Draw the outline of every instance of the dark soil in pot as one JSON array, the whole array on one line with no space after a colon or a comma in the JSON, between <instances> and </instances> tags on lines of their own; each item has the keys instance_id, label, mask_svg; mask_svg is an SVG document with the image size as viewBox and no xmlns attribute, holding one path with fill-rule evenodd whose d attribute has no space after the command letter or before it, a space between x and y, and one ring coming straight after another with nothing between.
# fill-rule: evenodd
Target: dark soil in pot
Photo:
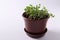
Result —
<instances>
[{"instance_id":1,"label":"dark soil in pot","mask_svg":"<svg viewBox=\"0 0 60 40\"><path fill-rule=\"evenodd\" d=\"M33 38L39 38L43 36L47 31L46 24L48 20L48 18L46 18L38 20L30 20L28 17L27 19L28 15L26 18L25 13L23 13L23 17L25 22L25 26L24 30L27 34L29 36Z\"/></svg>"}]
</instances>

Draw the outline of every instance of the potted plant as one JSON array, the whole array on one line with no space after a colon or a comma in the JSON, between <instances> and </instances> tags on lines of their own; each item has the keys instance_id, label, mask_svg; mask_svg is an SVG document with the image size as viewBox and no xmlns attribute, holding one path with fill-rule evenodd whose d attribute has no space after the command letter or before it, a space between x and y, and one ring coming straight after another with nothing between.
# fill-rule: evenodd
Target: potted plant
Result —
<instances>
[{"instance_id":1,"label":"potted plant","mask_svg":"<svg viewBox=\"0 0 60 40\"><path fill-rule=\"evenodd\" d=\"M44 36L44 35L47 31L46 24L48 20L50 17L54 17L54 15L50 13L48 13L48 11L44 6L41 10L41 5L40 4L35 6L34 6L30 4L29 6L26 6L25 10L24 8L25 11L22 16L23 16L25 22L25 26L24 30L27 34L29 36L33 38L39 38L43 36Z\"/></svg>"}]
</instances>

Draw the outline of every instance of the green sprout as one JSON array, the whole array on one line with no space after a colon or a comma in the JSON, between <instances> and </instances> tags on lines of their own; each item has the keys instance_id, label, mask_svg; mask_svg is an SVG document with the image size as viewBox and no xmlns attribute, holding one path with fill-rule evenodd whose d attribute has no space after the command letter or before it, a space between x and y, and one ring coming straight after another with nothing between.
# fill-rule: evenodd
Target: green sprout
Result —
<instances>
[{"instance_id":1,"label":"green sprout","mask_svg":"<svg viewBox=\"0 0 60 40\"><path fill-rule=\"evenodd\" d=\"M34 6L30 4L28 7L27 5L25 9L24 9L26 13L26 16L27 14L28 18L33 19L41 19L46 18L53 17L55 16L51 13L48 13L48 9L47 11L46 7L44 7L41 9L40 10L41 6L40 4L35 6Z\"/></svg>"}]
</instances>

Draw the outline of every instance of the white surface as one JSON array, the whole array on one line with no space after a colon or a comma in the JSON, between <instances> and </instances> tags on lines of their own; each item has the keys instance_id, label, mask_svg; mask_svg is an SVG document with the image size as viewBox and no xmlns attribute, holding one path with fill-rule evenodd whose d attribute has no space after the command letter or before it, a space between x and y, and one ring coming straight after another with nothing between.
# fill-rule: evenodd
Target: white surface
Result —
<instances>
[{"instance_id":1,"label":"white surface","mask_svg":"<svg viewBox=\"0 0 60 40\"><path fill-rule=\"evenodd\" d=\"M0 40L60 40L60 16L59 18L60 14L60 0L0 0ZM24 22L22 16L23 11L24 13L24 7L27 5L32 4L36 5L34 4L39 4L40 2L43 7L43 5L46 6L49 11L49 12L53 12L54 15L55 13L55 17L54 18L50 18L47 24L48 31L45 36L39 39L34 39L29 37L25 34L24 29L25 25L24 27Z\"/></svg>"}]
</instances>

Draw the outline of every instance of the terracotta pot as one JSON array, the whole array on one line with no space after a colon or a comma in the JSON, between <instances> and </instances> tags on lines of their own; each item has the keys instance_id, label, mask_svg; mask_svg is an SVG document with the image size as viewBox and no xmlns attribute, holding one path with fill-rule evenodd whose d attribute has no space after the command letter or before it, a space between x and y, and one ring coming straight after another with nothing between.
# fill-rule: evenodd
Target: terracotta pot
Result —
<instances>
[{"instance_id":1,"label":"terracotta pot","mask_svg":"<svg viewBox=\"0 0 60 40\"><path fill-rule=\"evenodd\" d=\"M28 36L35 38L39 38L43 36L47 31L46 25L48 18L37 20L30 20L30 19L25 17L24 14L26 13L23 13L23 17L25 22L25 26L24 31L26 32Z\"/></svg>"}]
</instances>

